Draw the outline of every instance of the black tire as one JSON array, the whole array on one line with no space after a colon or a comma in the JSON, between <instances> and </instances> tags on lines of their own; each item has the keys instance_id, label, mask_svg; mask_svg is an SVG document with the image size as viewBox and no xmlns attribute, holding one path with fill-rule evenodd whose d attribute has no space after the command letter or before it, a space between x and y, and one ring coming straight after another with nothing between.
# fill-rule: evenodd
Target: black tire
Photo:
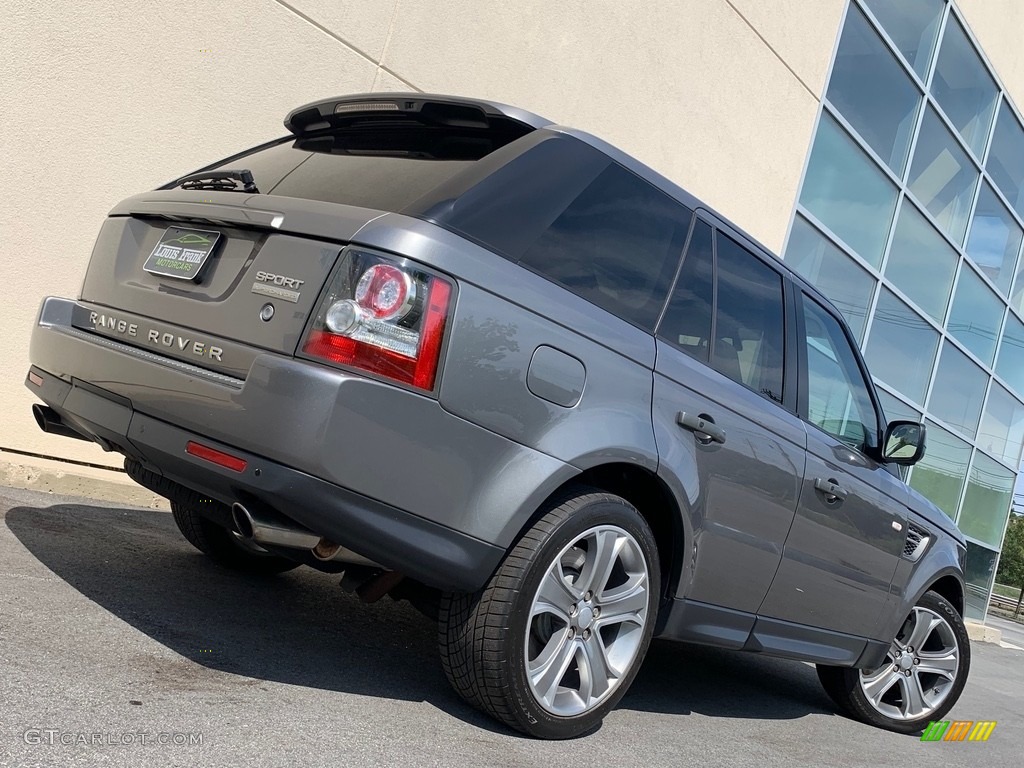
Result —
<instances>
[{"instance_id":1,"label":"black tire","mask_svg":"<svg viewBox=\"0 0 1024 768\"><path fill-rule=\"evenodd\" d=\"M442 665L450 684L466 701L514 729L536 737L551 739L573 738L594 730L623 696L639 670L653 633L661 590L660 572L656 542L647 523L631 504L619 497L589 488L577 488L571 495L559 497L521 538L483 589L475 594L444 594L439 607L439 643ZM563 717L545 708L534 693L527 675L529 632L536 626L529 613L542 580L557 561L564 569L567 556L576 557L579 570L567 584L581 580L589 550L572 547L601 526L617 535L625 532L631 540L630 567L646 567L646 605L642 627L620 624L599 623L601 596L595 593L610 586L617 568L626 568L626 561L616 555L608 572L614 575L580 603L563 631L574 633L563 647L581 648L571 653L569 673L582 650L583 641L595 635L594 643L617 642L617 637L628 635L632 656L609 684L608 690L595 698L593 706L578 714ZM591 619L592 606L598 606L598 615Z\"/></svg>"},{"instance_id":2,"label":"black tire","mask_svg":"<svg viewBox=\"0 0 1024 768\"><path fill-rule=\"evenodd\" d=\"M901 718L889 716L871 703L862 683L862 670L818 665L817 670L819 679L825 691L843 712L861 721L880 728L906 734L918 734L932 721L941 720L957 702L966 683L970 668L971 656L969 638L962 618L952 604L938 593L928 591L918 601L915 608L930 611L945 621L949 629L948 640L951 649L955 643L958 656L957 668L951 683L939 676L930 675L927 679L942 685L943 696L937 706L929 708L919 716ZM900 661L890 653L879 670L890 669L895 673ZM902 642L914 615L913 612L901 627L896 639ZM895 686L897 690L892 692L900 703L900 686ZM942 642L930 632L927 641ZM885 706L900 706L886 703L883 697ZM913 678L917 679L917 673L912 671Z\"/></svg>"},{"instance_id":3,"label":"black tire","mask_svg":"<svg viewBox=\"0 0 1024 768\"><path fill-rule=\"evenodd\" d=\"M251 548L231 531L209 520L197 508L172 500L170 504L175 522L182 534L194 547L217 563L230 569L250 574L271 575L289 571L300 566L298 562Z\"/></svg>"}]
</instances>

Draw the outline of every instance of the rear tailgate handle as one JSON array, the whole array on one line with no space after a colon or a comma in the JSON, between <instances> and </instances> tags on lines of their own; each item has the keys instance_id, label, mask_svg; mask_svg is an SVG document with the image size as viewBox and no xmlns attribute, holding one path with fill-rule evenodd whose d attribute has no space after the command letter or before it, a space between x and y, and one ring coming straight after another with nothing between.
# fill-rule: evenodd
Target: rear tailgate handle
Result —
<instances>
[{"instance_id":1,"label":"rear tailgate handle","mask_svg":"<svg viewBox=\"0 0 1024 768\"><path fill-rule=\"evenodd\" d=\"M821 478L815 478L814 485L816 489L821 492L826 502L832 504L845 499L849 492L832 479L828 480Z\"/></svg>"},{"instance_id":2,"label":"rear tailgate handle","mask_svg":"<svg viewBox=\"0 0 1024 768\"><path fill-rule=\"evenodd\" d=\"M677 423L684 428L693 432L699 441L706 443L715 442L721 444L726 442L726 431L715 424L712 418L706 414L695 415L680 411L677 415Z\"/></svg>"}]
</instances>

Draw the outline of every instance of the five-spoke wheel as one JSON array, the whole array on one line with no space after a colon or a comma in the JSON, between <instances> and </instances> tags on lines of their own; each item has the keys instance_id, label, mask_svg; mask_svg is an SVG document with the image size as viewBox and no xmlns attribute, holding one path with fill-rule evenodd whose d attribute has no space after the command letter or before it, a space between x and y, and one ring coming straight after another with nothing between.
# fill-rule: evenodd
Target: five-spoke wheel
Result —
<instances>
[{"instance_id":1,"label":"five-spoke wheel","mask_svg":"<svg viewBox=\"0 0 1024 768\"><path fill-rule=\"evenodd\" d=\"M516 729L545 738L568 738L592 731L625 692L635 676L649 644L657 612L661 580L656 544L649 526L633 506L620 497L588 489L577 489L576 493L555 502L514 547L485 588L475 595L444 595L440 608L440 648L445 673L455 689L468 701Z\"/></svg>"},{"instance_id":2,"label":"five-spoke wheel","mask_svg":"<svg viewBox=\"0 0 1024 768\"><path fill-rule=\"evenodd\" d=\"M858 670L819 666L818 673L825 690L836 703L855 717L878 726L906 733L918 733L929 721L941 719L955 703L965 685L970 663L970 646L963 620L956 610L945 598L933 591L923 595L899 629L881 665L874 669Z\"/></svg>"}]
</instances>

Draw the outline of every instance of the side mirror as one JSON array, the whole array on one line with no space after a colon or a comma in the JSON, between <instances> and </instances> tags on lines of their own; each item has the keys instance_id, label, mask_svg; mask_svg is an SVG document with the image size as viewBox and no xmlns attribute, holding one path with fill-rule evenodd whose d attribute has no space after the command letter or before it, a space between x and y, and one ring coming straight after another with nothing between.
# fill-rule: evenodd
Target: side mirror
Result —
<instances>
[{"instance_id":1,"label":"side mirror","mask_svg":"<svg viewBox=\"0 0 1024 768\"><path fill-rule=\"evenodd\" d=\"M925 440L926 430L924 424L908 421L894 421L889 423L885 431L883 457L884 462L900 465L912 465L918 462L925 455Z\"/></svg>"}]
</instances>

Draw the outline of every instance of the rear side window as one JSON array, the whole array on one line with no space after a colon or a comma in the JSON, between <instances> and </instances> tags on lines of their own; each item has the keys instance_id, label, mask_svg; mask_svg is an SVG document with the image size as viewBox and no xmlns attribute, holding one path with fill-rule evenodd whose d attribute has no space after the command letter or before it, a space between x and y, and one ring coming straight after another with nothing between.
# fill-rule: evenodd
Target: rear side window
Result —
<instances>
[{"instance_id":1,"label":"rear side window","mask_svg":"<svg viewBox=\"0 0 1024 768\"><path fill-rule=\"evenodd\" d=\"M615 163L611 163L552 223L523 255L520 263L548 277L589 301L642 327L652 329L660 313L690 225L691 212L649 184Z\"/></svg>"},{"instance_id":2,"label":"rear side window","mask_svg":"<svg viewBox=\"0 0 1024 768\"><path fill-rule=\"evenodd\" d=\"M776 402L782 402L784 359L784 305L783 282L780 274L737 243L719 232L717 238L718 291L711 365L722 373Z\"/></svg>"}]
</instances>

